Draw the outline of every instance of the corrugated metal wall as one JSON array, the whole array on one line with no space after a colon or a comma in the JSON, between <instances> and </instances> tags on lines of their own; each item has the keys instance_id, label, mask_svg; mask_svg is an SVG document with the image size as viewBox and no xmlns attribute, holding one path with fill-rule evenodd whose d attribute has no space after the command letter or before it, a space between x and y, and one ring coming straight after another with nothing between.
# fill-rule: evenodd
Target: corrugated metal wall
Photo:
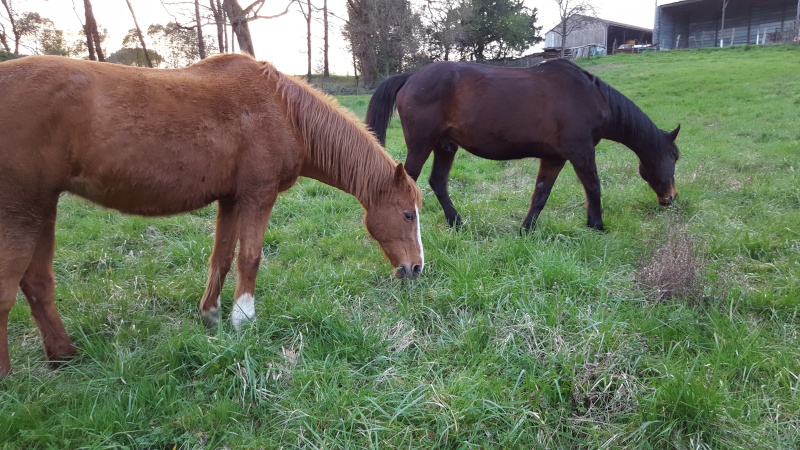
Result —
<instances>
[{"instance_id":1,"label":"corrugated metal wall","mask_svg":"<svg viewBox=\"0 0 800 450\"><path fill-rule=\"evenodd\" d=\"M706 0L680 2L659 6L656 16L657 22L654 40L661 49L708 47L763 43L791 39L791 30L796 30L795 18L797 13L797 0L731 0L725 12L724 28L722 28L722 0Z\"/></svg>"}]
</instances>

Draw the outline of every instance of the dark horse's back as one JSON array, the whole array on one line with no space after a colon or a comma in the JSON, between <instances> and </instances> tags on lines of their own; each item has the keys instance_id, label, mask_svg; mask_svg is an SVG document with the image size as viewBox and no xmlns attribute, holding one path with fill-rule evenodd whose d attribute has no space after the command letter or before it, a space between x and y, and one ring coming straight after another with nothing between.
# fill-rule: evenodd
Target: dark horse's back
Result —
<instances>
[{"instance_id":1,"label":"dark horse's back","mask_svg":"<svg viewBox=\"0 0 800 450\"><path fill-rule=\"evenodd\" d=\"M421 145L443 146L455 144L481 157L496 160L551 156L564 140L579 140L583 143L596 143L600 138L602 129L609 114L608 106L596 84L597 79L568 60L553 60L528 68L505 68L472 63L441 61L429 65L412 75L400 75L389 79L379 89L395 90L397 109L407 138L439 136L440 142L427 142ZM382 109L372 102L367 114L367 122L380 138L385 135L384 118L387 104Z\"/></svg>"}]
</instances>

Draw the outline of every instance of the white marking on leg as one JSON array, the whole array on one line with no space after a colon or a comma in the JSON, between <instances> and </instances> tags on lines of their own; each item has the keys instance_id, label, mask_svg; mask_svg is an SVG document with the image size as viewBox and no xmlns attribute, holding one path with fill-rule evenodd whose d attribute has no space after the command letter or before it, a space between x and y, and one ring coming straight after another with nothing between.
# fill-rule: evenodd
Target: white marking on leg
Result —
<instances>
[{"instance_id":1,"label":"white marking on leg","mask_svg":"<svg viewBox=\"0 0 800 450\"><path fill-rule=\"evenodd\" d=\"M240 331L242 326L242 325L255 319L255 307L253 294L243 294L234 303L231 315L231 319L233 326L236 331Z\"/></svg>"},{"instance_id":2,"label":"white marking on leg","mask_svg":"<svg viewBox=\"0 0 800 450\"><path fill-rule=\"evenodd\" d=\"M417 237L418 243L420 250L420 254L422 263L421 265L421 269L424 268L424 251L421 236L421 228L420 224L418 207L415 206L416 217Z\"/></svg>"}]
</instances>

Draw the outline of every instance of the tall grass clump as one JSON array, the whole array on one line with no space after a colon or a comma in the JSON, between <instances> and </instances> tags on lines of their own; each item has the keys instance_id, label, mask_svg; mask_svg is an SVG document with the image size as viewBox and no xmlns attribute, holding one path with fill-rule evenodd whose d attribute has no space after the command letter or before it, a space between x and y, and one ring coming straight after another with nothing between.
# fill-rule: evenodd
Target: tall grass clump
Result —
<instances>
[{"instance_id":1,"label":"tall grass clump","mask_svg":"<svg viewBox=\"0 0 800 450\"><path fill-rule=\"evenodd\" d=\"M679 299L699 301L703 294L703 286L700 278L703 268L703 263L698 246L698 238L691 235L685 226L679 224L677 219L673 219L668 230L658 233L657 238L651 243L653 247L639 260L639 268L635 275L635 279L651 299L657 300L666 300Z\"/></svg>"}]
</instances>

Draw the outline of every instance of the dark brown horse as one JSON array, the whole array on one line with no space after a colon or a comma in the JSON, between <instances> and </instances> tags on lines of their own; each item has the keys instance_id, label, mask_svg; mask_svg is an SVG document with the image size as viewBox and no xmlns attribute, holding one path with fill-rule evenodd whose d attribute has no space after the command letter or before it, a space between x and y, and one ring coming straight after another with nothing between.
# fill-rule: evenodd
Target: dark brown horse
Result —
<instances>
[{"instance_id":1,"label":"dark brown horse","mask_svg":"<svg viewBox=\"0 0 800 450\"><path fill-rule=\"evenodd\" d=\"M267 222L278 194L292 186L299 176L312 177L356 196L366 211L365 225L401 278L415 278L423 270L423 252L417 213L422 199L416 185L355 116L301 82L285 76L270 65L242 55L223 55L177 70L142 69L56 57L27 57L0 64L0 293L0 378L10 373L7 322L18 288L24 293L50 359L59 361L75 352L54 304L54 258L56 212L59 194L66 191L125 213L152 216L178 214L218 202L214 247L210 260L207 286L200 303L201 316L211 323L218 322L221 290L238 242L237 281L232 317L235 329L254 317L254 289Z\"/></svg>"},{"instance_id":2,"label":"dark brown horse","mask_svg":"<svg viewBox=\"0 0 800 450\"><path fill-rule=\"evenodd\" d=\"M448 175L459 145L476 156L494 160L504 160L532 157L540 158L540 165L530 207L522 226L524 231L532 230L557 177L568 160L584 187L587 201L588 226L603 231L600 184L595 161L595 147L601 139L609 139L624 144L635 152L640 161L639 172L655 192L661 205L670 205L677 196L674 180L674 168L680 153L675 143L680 127L671 132L662 131L630 100L600 79L566 60L557 59L528 68L505 68L462 62L435 62L412 74L396 75L386 80L378 87L369 104L365 121L384 145L388 125L396 102L407 146L406 170L415 181L430 153L435 153L429 182L441 205L450 226L460 226L461 220L447 192Z\"/></svg>"}]
</instances>

